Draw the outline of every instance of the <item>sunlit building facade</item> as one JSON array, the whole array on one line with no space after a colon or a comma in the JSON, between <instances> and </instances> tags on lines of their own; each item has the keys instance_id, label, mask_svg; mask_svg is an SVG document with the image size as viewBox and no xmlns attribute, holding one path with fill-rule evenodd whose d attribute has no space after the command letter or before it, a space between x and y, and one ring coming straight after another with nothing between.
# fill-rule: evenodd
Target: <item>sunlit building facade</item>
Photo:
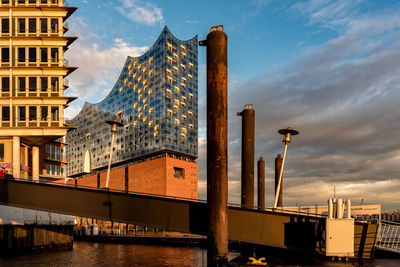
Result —
<instances>
[{"instance_id":1,"label":"sunlit building facade","mask_svg":"<svg viewBox=\"0 0 400 267\"><path fill-rule=\"evenodd\" d=\"M68 47L76 38L63 35L67 31L66 20L77 8L66 6L63 0L0 0L0 7L0 116L0 166L4 167L15 177L33 178L33 180L38 180L40 175L46 175L46 167L40 167L41 154L49 141L59 147L64 146L53 140L65 136L70 127L64 124L64 110L75 97L64 97L64 91L68 86L65 77L73 71L76 67L69 67L63 56ZM61 159L53 165L63 166Z\"/></svg>"},{"instance_id":2,"label":"sunlit building facade","mask_svg":"<svg viewBox=\"0 0 400 267\"><path fill-rule=\"evenodd\" d=\"M80 113L67 123L78 128L68 133L67 138L68 177L81 177L90 174L95 178L86 177L86 181L93 179L98 181L94 185L102 184L102 171L106 169L110 157L111 135L110 127L105 120L118 120L123 123L116 134L113 149L112 163L114 175L111 182L118 184L118 189L164 194L176 194L171 192L175 189L167 190L170 176L181 180L180 184L191 184L185 197L197 197L197 166L196 162L198 147L197 120L198 100L198 62L197 36L189 40L183 41L173 36L166 26L153 46L144 54L138 57L128 57L116 83L107 97L99 103L94 104L86 103ZM149 174L155 171L154 167L162 172L153 175L158 176L157 181L150 182ZM161 188L155 189L155 184L165 184ZM139 163L142 167L136 170ZM115 181L122 178L120 182Z\"/></svg>"}]
</instances>

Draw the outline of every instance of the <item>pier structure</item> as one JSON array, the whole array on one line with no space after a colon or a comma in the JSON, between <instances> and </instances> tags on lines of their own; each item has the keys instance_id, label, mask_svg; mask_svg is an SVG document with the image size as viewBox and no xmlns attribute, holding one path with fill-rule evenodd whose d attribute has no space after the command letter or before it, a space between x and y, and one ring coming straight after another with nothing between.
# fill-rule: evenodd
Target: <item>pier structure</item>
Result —
<instances>
[{"instance_id":1,"label":"pier structure","mask_svg":"<svg viewBox=\"0 0 400 267\"><path fill-rule=\"evenodd\" d=\"M207 47L207 195L208 217L208 250L207 257L209 266L220 266L228 261L228 214L227 210L228 198L228 119L227 111L228 109L227 54L227 36L223 31L223 25L213 26L205 41L201 41L200 44Z\"/></svg>"},{"instance_id":2,"label":"pier structure","mask_svg":"<svg viewBox=\"0 0 400 267\"><path fill-rule=\"evenodd\" d=\"M247 208L254 208L254 155L255 133L255 112L252 104L248 104L244 106L243 111L237 113L237 115L242 117L242 139L241 160L242 164L241 173L241 203L242 207Z\"/></svg>"}]
</instances>

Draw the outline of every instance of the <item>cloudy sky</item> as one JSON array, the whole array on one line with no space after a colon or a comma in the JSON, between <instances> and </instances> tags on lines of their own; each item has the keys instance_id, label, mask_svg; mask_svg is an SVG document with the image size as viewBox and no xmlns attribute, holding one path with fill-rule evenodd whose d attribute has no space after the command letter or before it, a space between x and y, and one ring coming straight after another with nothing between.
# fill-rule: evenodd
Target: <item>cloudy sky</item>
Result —
<instances>
[{"instance_id":1,"label":"cloudy sky","mask_svg":"<svg viewBox=\"0 0 400 267\"><path fill-rule=\"evenodd\" d=\"M389 211L400 207L400 3L396 1L329 0L287 1L252 0L246 1L195 1L173 0L166 1L118 0L69 0L69 5L80 7L69 20L69 35L80 36L66 54L71 64L80 67L69 77L70 85L67 94L80 97L65 112L70 119L77 114L85 101L95 103L105 97L113 86L127 57L141 55L152 45L166 24L178 39L188 39L198 34L200 40L205 39L211 25L224 24L229 41L229 202L240 203L240 170L241 120L235 114L242 109L244 104L253 103L256 111L256 158L263 156L266 161L267 205L273 205L273 163L275 155L284 151L278 129L290 126L297 128L300 132L289 146L284 175L284 205L324 205L335 189L337 197L350 198L354 204L365 203L370 204L381 203ZM199 198L206 198L205 144L205 48L199 46Z\"/></svg>"}]
</instances>

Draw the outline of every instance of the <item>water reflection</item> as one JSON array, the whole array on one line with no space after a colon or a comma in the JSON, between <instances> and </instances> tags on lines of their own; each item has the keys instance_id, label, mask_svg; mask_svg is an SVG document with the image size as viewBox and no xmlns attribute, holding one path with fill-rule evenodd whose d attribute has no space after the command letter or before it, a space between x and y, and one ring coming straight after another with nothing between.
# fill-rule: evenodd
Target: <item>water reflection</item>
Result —
<instances>
[{"instance_id":1,"label":"water reflection","mask_svg":"<svg viewBox=\"0 0 400 267\"><path fill-rule=\"evenodd\" d=\"M156 246L128 244L111 244L80 242L74 242L73 249L57 251L43 251L35 253L30 253L11 255L4 255L0 256L0 266L185 266L206 266L206 250L198 248L191 248ZM271 259L267 258L268 266L313 266L336 267L349 267L360 266L359 264L349 263L319 262L313 261L299 261L293 262L283 258ZM372 262L367 262L362 265L364 267L396 267L400 266L400 259L377 259ZM235 257L237 253L231 253L230 258Z\"/></svg>"}]
</instances>

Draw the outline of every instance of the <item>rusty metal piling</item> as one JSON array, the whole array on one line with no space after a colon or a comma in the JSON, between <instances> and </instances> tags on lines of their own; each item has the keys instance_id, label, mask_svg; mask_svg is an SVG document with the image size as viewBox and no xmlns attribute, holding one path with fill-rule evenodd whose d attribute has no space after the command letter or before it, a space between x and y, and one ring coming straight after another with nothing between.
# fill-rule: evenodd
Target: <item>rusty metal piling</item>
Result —
<instances>
[{"instance_id":1,"label":"rusty metal piling","mask_svg":"<svg viewBox=\"0 0 400 267\"><path fill-rule=\"evenodd\" d=\"M258 183L257 187L258 191L257 197L258 195L258 209L262 210L265 209L265 162L263 158L264 157L260 157L257 164Z\"/></svg>"},{"instance_id":2,"label":"rusty metal piling","mask_svg":"<svg viewBox=\"0 0 400 267\"><path fill-rule=\"evenodd\" d=\"M238 116L242 116L242 162L241 185L241 204L243 208L254 208L254 150L255 128L255 112L251 104L246 104L242 112L237 113Z\"/></svg>"},{"instance_id":3,"label":"rusty metal piling","mask_svg":"<svg viewBox=\"0 0 400 267\"><path fill-rule=\"evenodd\" d=\"M222 31L217 30L209 33L206 41L201 41L200 45L207 46L207 198L209 218L209 222L208 239L209 243L207 256L208 260L208 266L220 266L228 261L228 221L227 212L228 190L228 157L227 153L228 139L227 108L227 35Z\"/></svg>"},{"instance_id":4,"label":"rusty metal piling","mask_svg":"<svg viewBox=\"0 0 400 267\"><path fill-rule=\"evenodd\" d=\"M275 195L278 186L282 163L283 158L282 157L279 153L275 159ZM279 195L277 203L277 207L282 207L283 205L283 175L282 178Z\"/></svg>"}]
</instances>

